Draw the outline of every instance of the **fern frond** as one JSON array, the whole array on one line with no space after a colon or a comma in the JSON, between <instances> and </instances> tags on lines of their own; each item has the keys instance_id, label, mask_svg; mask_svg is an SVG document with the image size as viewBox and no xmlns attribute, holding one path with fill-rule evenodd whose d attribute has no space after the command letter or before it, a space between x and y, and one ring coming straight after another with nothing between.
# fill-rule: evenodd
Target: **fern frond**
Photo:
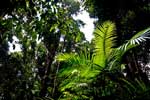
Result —
<instances>
[{"instance_id":1,"label":"fern frond","mask_svg":"<svg viewBox=\"0 0 150 100\"><path fill-rule=\"evenodd\" d=\"M107 66L106 65L106 61L109 56L109 55L112 51L113 47L115 44L116 33L115 32L116 28L114 23L110 21L107 21L105 22L101 25L100 25L95 29L94 34L94 38L93 40L95 41L93 41L95 45L95 49L93 59L94 57L94 63L99 65L103 67Z\"/></svg>"}]
</instances>

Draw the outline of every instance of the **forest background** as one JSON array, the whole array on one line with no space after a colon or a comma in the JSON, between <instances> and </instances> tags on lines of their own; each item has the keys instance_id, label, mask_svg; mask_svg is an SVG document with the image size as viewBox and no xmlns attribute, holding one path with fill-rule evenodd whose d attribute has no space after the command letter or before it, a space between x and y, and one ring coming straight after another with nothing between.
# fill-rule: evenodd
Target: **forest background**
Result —
<instances>
[{"instance_id":1,"label":"forest background","mask_svg":"<svg viewBox=\"0 0 150 100\"><path fill-rule=\"evenodd\" d=\"M80 1L76 0L6 0L0 2L0 100L75 100L142 100L140 99L149 100L150 96L149 72L150 46L149 48L150 20L150 0L117 0L113 1L107 0L84 0ZM95 18L98 20L94 22L95 27L91 42L85 40L84 33L79 30L85 24L80 20L76 20L72 17L81 11L80 7L89 12L91 18ZM9 44L12 44L14 50L17 44L21 47L21 51L10 52L9 48ZM18 40L14 39L15 36Z\"/></svg>"}]
</instances>

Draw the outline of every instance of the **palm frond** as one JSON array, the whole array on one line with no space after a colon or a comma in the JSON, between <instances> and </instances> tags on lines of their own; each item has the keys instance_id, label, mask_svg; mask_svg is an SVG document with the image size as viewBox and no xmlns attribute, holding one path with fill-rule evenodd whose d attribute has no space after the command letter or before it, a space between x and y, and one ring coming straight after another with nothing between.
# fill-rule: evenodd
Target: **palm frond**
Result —
<instances>
[{"instance_id":1,"label":"palm frond","mask_svg":"<svg viewBox=\"0 0 150 100\"><path fill-rule=\"evenodd\" d=\"M122 51L121 56L127 51L141 44L141 42L143 42L147 40L148 39L150 39L149 34L150 36L150 28L148 28L146 29L141 31L136 34L127 42L123 44L119 47L117 49L121 51L121 53Z\"/></svg>"},{"instance_id":2,"label":"palm frond","mask_svg":"<svg viewBox=\"0 0 150 100\"><path fill-rule=\"evenodd\" d=\"M97 64L103 67L106 65L106 60L108 56L109 58L109 55L111 52L113 48L112 48L115 44L116 33L115 32L116 28L114 23L110 21L107 21L105 22L101 25L100 25L95 29L94 34L94 38L93 40L95 41L93 41L95 45L95 49L93 59L95 64Z\"/></svg>"},{"instance_id":3,"label":"palm frond","mask_svg":"<svg viewBox=\"0 0 150 100\"><path fill-rule=\"evenodd\" d=\"M114 68L117 68L117 65L121 65L122 56L128 51L133 48L136 47L142 43L140 42L144 42L147 40L145 39L150 39L149 34L150 36L150 28L148 28L146 29L141 31L136 34L129 40L128 41L117 48L113 49L113 53L112 51L111 54L109 55L111 55L108 60L109 60L109 68L110 70Z\"/></svg>"},{"instance_id":4,"label":"palm frond","mask_svg":"<svg viewBox=\"0 0 150 100\"><path fill-rule=\"evenodd\" d=\"M56 57L56 60L61 62L64 61L68 61L66 62L73 60L76 55L77 54L71 53L60 53L62 54L58 54Z\"/></svg>"},{"instance_id":5,"label":"palm frond","mask_svg":"<svg viewBox=\"0 0 150 100\"><path fill-rule=\"evenodd\" d=\"M97 65L95 65L92 61L90 57L90 53L89 55L88 52L80 52L80 54L73 53L69 53L59 54L56 56L56 60L60 62L67 62L64 66L66 67L62 68L61 67L60 73L60 77L61 77L68 75L66 76L70 75L68 76L75 74L80 73L80 76L86 78L84 77L88 78L93 77L99 73L99 69L98 69Z\"/></svg>"},{"instance_id":6,"label":"palm frond","mask_svg":"<svg viewBox=\"0 0 150 100\"><path fill-rule=\"evenodd\" d=\"M86 52L81 52L77 54L78 53L72 53L58 54L57 58L56 56L57 61L66 62L65 64L60 67L62 67L59 71L58 77L63 80L60 84L59 87L61 87L60 90L62 92L66 92L68 90L77 91L75 90L82 89L85 85L86 83L86 86L96 78L96 77L100 72L101 71L96 69L98 69L96 65L93 64L90 56L90 52L88 52L84 51Z\"/></svg>"},{"instance_id":7,"label":"palm frond","mask_svg":"<svg viewBox=\"0 0 150 100\"><path fill-rule=\"evenodd\" d=\"M150 28L146 28L148 29L145 29L139 32L132 37L129 41L133 41L131 42L135 41L135 43L139 43L140 41L142 41L140 42L145 41L145 39L148 39L146 38L150 39L149 34L150 36L149 32L150 34ZM137 42L137 41L138 41L139 42Z\"/></svg>"}]
</instances>

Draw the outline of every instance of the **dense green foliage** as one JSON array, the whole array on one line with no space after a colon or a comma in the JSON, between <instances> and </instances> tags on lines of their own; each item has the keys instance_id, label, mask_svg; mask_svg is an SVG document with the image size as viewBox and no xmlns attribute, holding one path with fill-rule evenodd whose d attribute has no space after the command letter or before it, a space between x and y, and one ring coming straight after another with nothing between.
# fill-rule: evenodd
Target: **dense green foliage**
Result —
<instances>
[{"instance_id":1,"label":"dense green foliage","mask_svg":"<svg viewBox=\"0 0 150 100\"><path fill-rule=\"evenodd\" d=\"M149 47L148 44L150 37L150 21L150 2L147 0L122 0L110 1L108 4L108 0L84 0L80 2L77 0L6 0L0 3L2 5L0 9L0 84L0 100L142 100L140 99L148 100L150 97L149 70L145 69L146 67L139 64L139 60L143 64L148 64ZM79 14L81 5L90 13L91 17L96 17L99 19L95 24L95 29L93 33L94 37L91 42L86 41L84 34L80 31L80 27L85 24L80 20L74 20L72 16ZM20 45L20 50L16 52L17 45ZM9 50L11 46L14 50Z\"/></svg>"},{"instance_id":2,"label":"dense green foliage","mask_svg":"<svg viewBox=\"0 0 150 100\"><path fill-rule=\"evenodd\" d=\"M102 100L107 98L112 97L111 99L116 100L121 99L125 100L132 99L137 99L138 93L143 93L150 90L149 89L141 79L137 77L134 83L134 80L128 80L128 77L125 76L123 70L124 72L125 66L122 62L122 58L125 54L128 51L133 48L137 47L144 39L148 38L150 38L146 36L150 33L150 28L141 31L135 35L128 41L120 46L116 48L112 47L115 43L115 37L116 39L115 30L115 24L109 21L107 21L102 24L95 29L94 34L93 44L95 45L94 48L93 54L90 54L90 51L86 50L86 48L78 54L74 53L68 54L61 54L57 56L57 60L59 61L63 61L68 62L66 63L62 66L66 66L59 73L61 77L65 77L63 82L62 82L60 86L61 90L65 93L65 98L82 99L102 99ZM135 97L131 97L134 93ZM96 85L96 87L94 86L90 86L92 85ZM81 91L82 90L81 94L79 91ZM142 90L138 91L138 89ZM120 91L120 93L116 92ZM142 98L143 96L139 97ZM77 96L80 95L80 97ZM105 83L100 83L103 82ZM74 91L73 93L71 92Z\"/></svg>"}]
</instances>

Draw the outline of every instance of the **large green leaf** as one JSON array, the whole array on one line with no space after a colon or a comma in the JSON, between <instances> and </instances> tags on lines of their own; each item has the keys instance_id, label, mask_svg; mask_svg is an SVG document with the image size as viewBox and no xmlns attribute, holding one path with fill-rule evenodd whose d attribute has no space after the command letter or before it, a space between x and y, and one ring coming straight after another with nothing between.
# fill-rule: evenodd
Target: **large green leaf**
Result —
<instances>
[{"instance_id":1,"label":"large green leaf","mask_svg":"<svg viewBox=\"0 0 150 100\"><path fill-rule=\"evenodd\" d=\"M112 51L113 49L113 47L115 43L114 42L116 41L114 41L116 37L116 33L115 32L116 28L114 23L110 21L107 21L105 22L101 25L100 25L95 29L94 34L94 41L93 41L95 45L94 59L93 59L95 64L97 64L101 66L101 67L105 67L107 63L107 59Z\"/></svg>"}]
</instances>

